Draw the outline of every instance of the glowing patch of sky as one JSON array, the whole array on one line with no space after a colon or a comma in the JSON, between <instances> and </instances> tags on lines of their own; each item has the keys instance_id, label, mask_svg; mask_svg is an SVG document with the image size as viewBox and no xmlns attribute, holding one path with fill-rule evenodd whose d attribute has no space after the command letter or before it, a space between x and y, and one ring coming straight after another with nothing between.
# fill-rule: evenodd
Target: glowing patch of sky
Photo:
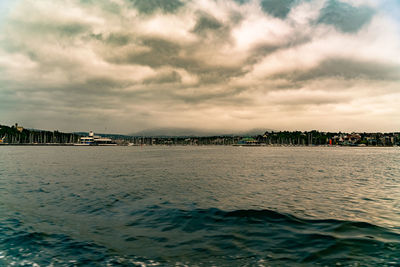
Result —
<instances>
[{"instance_id":1,"label":"glowing patch of sky","mask_svg":"<svg viewBox=\"0 0 400 267\"><path fill-rule=\"evenodd\" d=\"M382 0L384 1L379 1L379 5L382 10L389 15L399 22L400 22L400 1L398 0Z\"/></svg>"},{"instance_id":2,"label":"glowing patch of sky","mask_svg":"<svg viewBox=\"0 0 400 267\"><path fill-rule=\"evenodd\" d=\"M8 13L15 4L18 1L8 0L1 0L0 3L0 21L1 21L6 17Z\"/></svg>"}]
</instances>

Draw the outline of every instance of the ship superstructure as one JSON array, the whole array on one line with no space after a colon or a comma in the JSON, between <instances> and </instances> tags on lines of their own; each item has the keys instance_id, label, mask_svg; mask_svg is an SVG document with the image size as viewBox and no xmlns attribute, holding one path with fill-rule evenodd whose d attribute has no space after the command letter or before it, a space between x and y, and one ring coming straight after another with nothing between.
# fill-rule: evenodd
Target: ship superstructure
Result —
<instances>
[{"instance_id":1,"label":"ship superstructure","mask_svg":"<svg viewBox=\"0 0 400 267\"><path fill-rule=\"evenodd\" d=\"M117 145L112 139L94 135L93 131L90 131L88 136L82 137L80 138L80 142L77 144L75 145L90 146L113 146Z\"/></svg>"}]
</instances>

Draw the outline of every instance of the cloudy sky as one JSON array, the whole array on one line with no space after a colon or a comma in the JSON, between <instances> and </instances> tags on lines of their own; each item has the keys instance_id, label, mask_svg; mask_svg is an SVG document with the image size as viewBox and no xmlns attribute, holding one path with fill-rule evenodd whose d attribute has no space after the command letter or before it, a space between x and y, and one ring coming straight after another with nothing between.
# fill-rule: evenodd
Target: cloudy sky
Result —
<instances>
[{"instance_id":1,"label":"cloudy sky","mask_svg":"<svg viewBox=\"0 0 400 267\"><path fill-rule=\"evenodd\" d=\"M283 130L374 131L400 131L400 1L392 0L165 0L0 0L0 124L10 125L17 122L27 127L67 131L94 130L100 132L131 133L145 129L169 127L215 130L227 132L258 128Z\"/></svg>"}]
</instances>

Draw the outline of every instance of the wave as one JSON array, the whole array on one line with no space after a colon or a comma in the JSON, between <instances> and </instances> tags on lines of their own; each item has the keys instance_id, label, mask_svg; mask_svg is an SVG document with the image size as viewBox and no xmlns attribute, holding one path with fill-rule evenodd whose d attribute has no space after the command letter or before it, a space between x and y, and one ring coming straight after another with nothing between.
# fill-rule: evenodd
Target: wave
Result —
<instances>
[{"instance_id":1,"label":"wave","mask_svg":"<svg viewBox=\"0 0 400 267\"><path fill-rule=\"evenodd\" d=\"M164 209L156 205L147 210L134 212L136 219L129 222L127 226L135 227L139 225L143 225L157 233L169 233L173 236L180 235L179 240L169 239L170 235L166 234L160 243L164 246L178 250L190 247L200 253L213 256L230 255L229 257L223 257L224 260L251 259L262 259L268 262L293 264L310 263L320 264L345 263L349 264L358 263L393 264L393 262L400 262L400 234L389 229L365 222L328 219L305 219L271 210L242 210L224 211L217 208L188 210L174 209Z\"/></svg>"},{"instance_id":2,"label":"wave","mask_svg":"<svg viewBox=\"0 0 400 267\"><path fill-rule=\"evenodd\" d=\"M364 222L329 219L307 219L271 210L240 210L226 211L214 208L189 210L177 209L168 209L158 206L152 206L146 209L132 211L123 224L110 229L104 226L104 231L88 240L64 233L55 234L36 232L33 227L26 227L21 220L6 220L1 222L0 265L13 262L33 262L39 265L107 265L111 266L124 265L130 266L141 265L189 265L207 266L278 265L282 266L311 265L334 265L338 264L351 265L369 265L396 266L400 261L400 234L390 229Z\"/></svg>"}]
</instances>

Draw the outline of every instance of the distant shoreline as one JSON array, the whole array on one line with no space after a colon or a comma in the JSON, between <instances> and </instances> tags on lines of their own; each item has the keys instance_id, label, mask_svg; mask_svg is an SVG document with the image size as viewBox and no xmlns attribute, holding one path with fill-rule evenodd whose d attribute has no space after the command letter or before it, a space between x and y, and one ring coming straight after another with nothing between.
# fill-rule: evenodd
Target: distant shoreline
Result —
<instances>
[{"instance_id":1,"label":"distant shoreline","mask_svg":"<svg viewBox=\"0 0 400 267\"><path fill-rule=\"evenodd\" d=\"M126 146L159 145L163 146L178 145L184 146L221 145L228 146L232 145L245 146L356 146L370 146L383 147L400 146L400 132L384 133L370 133L362 132L358 133L354 132L350 133L334 132L321 132L316 130L308 131L267 131L252 135L227 136L223 135L209 136L131 136L116 134L100 134L94 135L94 132L89 132L87 137L85 132L75 133L65 133L57 131L50 131L26 129L16 123L13 127L0 125L0 145L18 145L41 146L72 146L75 144L88 145L91 143L97 143L93 145L104 145L117 144L121 146Z\"/></svg>"},{"instance_id":2,"label":"distant shoreline","mask_svg":"<svg viewBox=\"0 0 400 267\"><path fill-rule=\"evenodd\" d=\"M42 144L44 143L37 144L21 143L20 144L16 143L0 143L0 146L74 146L74 144L60 144L56 143Z\"/></svg>"},{"instance_id":3,"label":"distant shoreline","mask_svg":"<svg viewBox=\"0 0 400 267\"><path fill-rule=\"evenodd\" d=\"M396 147L400 147L400 146L396 145L390 146L374 146L352 145L325 145L327 144L321 145L298 145L276 144L259 144L255 145L237 144L202 144L198 145L194 144L175 144L167 145L169 144L137 145L130 145L122 144L115 146L122 147L128 147L132 146L137 147L184 147L188 146L193 147L213 146L222 147L333 147L331 148L338 147L343 147L372 148L379 148ZM37 144L30 144L24 143L20 144L16 144L0 143L0 146L63 146L86 147L105 147L101 145L94 145L82 146L75 144L58 144L54 143L44 144L43 143Z\"/></svg>"}]
</instances>

